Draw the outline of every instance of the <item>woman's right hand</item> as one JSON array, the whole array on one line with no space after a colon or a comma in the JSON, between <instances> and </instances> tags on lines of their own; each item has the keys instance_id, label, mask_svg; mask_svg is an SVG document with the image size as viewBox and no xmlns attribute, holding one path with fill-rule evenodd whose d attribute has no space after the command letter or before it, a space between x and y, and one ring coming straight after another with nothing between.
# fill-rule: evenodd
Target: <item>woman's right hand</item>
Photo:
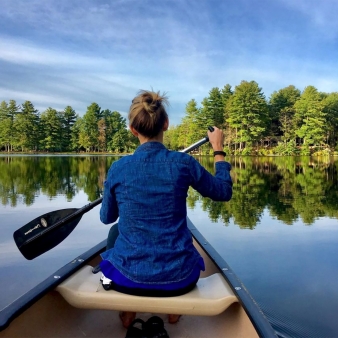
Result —
<instances>
[{"instance_id":1,"label":"woman's right hand","mask_svg":"<svg viewBox=\"0 0 338 338\"><path fill-rule=\"evenodd\" d=\"M208 131L209 142L210 142L214 151L222 151L223 149L224 139L224 135L222 130L214 126L214 131L212 132Z\"/></svg>"}]
</instances>

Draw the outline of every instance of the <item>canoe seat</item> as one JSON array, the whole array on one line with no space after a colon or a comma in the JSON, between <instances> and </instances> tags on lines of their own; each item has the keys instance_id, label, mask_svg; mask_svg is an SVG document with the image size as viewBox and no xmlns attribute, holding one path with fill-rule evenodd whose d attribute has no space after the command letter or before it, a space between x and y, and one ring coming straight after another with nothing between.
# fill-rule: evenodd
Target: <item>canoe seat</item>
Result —
<instances>
[{"instance_id":1,"label":"canoe seat","mask_svg":"<svg viewBox=\"0 0 338 338\"><path fill-rule=\"evenodd\" d=\"M101 273L93 274L91 266L85 266L59 285L56 289L64 298L68 303L77 308L142 312L160 313L181 314L210 316L217 315L225 311L230 305L238 300L220 273L216 273L205 278L200 278L195 288L188 293L180 296L170 297L144 297L125 294L113 290L105 291L100 282Z\"/></svg>"}]
</instances>

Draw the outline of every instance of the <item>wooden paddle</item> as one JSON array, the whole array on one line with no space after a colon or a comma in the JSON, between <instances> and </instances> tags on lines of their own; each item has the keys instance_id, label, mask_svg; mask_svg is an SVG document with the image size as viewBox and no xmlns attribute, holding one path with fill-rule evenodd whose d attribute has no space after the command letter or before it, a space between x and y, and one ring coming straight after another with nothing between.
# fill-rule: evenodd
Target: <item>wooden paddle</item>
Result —
<instances>
[{"instance_id":1,"label":"wooden paddle","mask_svg":"<svg viewBox=\"0 0 338 338\"><path fill-rule=\"evenodd\" d=\"M50 212L36 218L14 232L13 237L18 248L24 257L29 260L33 259L48 251L59 244L72 232L79 222L83 215L102 202L102 198L100 198L79 209L74 208L70 209L64 209ZM208 136L181 151L187 153L195 149L209 141ZM209 131L213 131L213 127L208 127Z\"/></svg>"}]
</instances>

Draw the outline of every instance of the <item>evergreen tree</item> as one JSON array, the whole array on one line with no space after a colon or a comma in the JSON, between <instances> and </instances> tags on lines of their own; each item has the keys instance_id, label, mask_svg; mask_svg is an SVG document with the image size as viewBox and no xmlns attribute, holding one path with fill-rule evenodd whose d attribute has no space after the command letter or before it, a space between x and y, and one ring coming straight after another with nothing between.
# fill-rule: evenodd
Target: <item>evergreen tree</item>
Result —
<instances>
[{"instance_id":1,"label":"evergreen tree","mask_svg":"<svg viewBox=\"0 0 338 338\"><path fill-rule=\"evenodd\" d=\"M81 133L83 123L83 119L80 117L78 117L72 127L71 139L70 144L70 149L75 151L77 152L79 151L81 147L81 143L80 138L84 136L84 133Z\"/></svg>"},{"instance_id":2,"label":"evergreen tree","mask_svg":"<svg viewBox=\"0 0 338 338\"><path fill-rule=\"evenodd\" d=\"M8 116L9 115L8 110L8 106L7 102L3 101L0 104L0 150L3 146L6 152L7 149L9 152L10 134L10 120Z\"/></svg>"},{"instance_id":3,"label":"evergreen tree","mask_svg":"<svg viewBox=\"0 0 338 338\"><path fill-rule=\"evenodd\" d=\"M196 139L199 132L198 129L197 120L199 112L196 101L193 99L186 104L185 115L180 125L180 131L178 139L178 143L180 148L185 148L189 145L195 142Z\"/></svg>"},{"instance_id":4,"label":"evergreen tree","mask_svg":"<svg viewBox=\"0 0 338 338\"><path fill-rule=\"evenodd\" d=\"M50 106L46 111L41 114L40 123L41 128L40 129L40 135L41 141L40 139L41 148L50 151L61 151L62 147L63 135L63 126L62 115L52 108Z\"/></svg>"},{"instance_id":5,"label":"evergreen tree","mask_svg":"<svg viewBox=\"0 0 338 338\"><path fill-rule=\"evenodd\" d=\"M101 109L97 103L92 103L87 109L86 113L84 114L81 128L79 140L80 140L80 145L88 151L94 151L98 150L98 142L97 144L99 134L98 123L102 116Z\"/></svg>"},{"instance_id":6,"label":"evergreen tree","mask_svg":"<svg viewBox=\"0 0 338 338\"><path fill-rule=\"evenodd\" d=\"M39 112L35 109L33 104L29 101L25 101L22 106L21 111L18 113L14 122L14 127L17 133L17 136L15 140L15 145L23 151L32 150L37 150L39 142Z\"/></svg>"},{"instance_id":7,"label":"evergreen tree","mask_svg":"<svg viewBox=\"0 0 338 338\"><path fill-rule=\"evenodd\" d=\"M206 132L208 126L212 126L215 125L211 115L210 109L209 111L208 106L208 99L204 98L201 103L201 107L198 111L196 115L196 119L195 123L196 127L196 133L197 139L200 139L205 136Z\"/></svg>"},{"instance_id":8,"label":"evergreen tree","mask_svg":"<svg viewBox=\"0 0 338 338\"><path fill-rule=\"evenodd\" d=\"M223 105L224 113L224 123L223 127L224 131L224 137L225 144L229 145L231 144L232 134L233 129L229 127L229 125L227 121L229 117L229 113L227 108L228 104L232 97L233 93L232 88L231 90L231 85L228 84L227 83L221 91Z\"/></svg>"},{"instance_id":9,"label":"evergreen tree","mask_svg":"<svg viewBox=\"0 0 338 338\"><path fill-rule=\"evenodd\" d=\"M264 134L268 120L268 109L264 94L261 89L255 81L242 81L240 85L236 86L234 93L229 101L228 106L229 117L227 121L230 127L235 130L235 142L240 144L240 149L242 149L246 143L250 145L255 141L259 141Z\"/></svg>"},{"instance_id":10,"label":"evergreen tree","mask_svg":"<svg viewBox=\"0 0 338 338\"><path fill-rule=\"evenodd\" d=\"M75 111L71 106L66 106L66 107L61 113L63 131L62 144L62 149L66 151L68 151L72 149L72 139L73 127L75 123L78 116Z\"/></svg>"},{"instance_id":11,"label":"evergreen tree","mask_svg":"<svg viewBox=\"0 0 338 338\"><path fill-rule=\"evenodd\" d=\"M209 96L202 101L202 113L203 117L202 119L205 124L203 129L205 134L208 126L216 126L222 129L224 122L224 104L223 102L224 98L221 92L218 87L214 87L209 91Z\"/></svg>"},{"instance_id":12,"label":"evergreen tree","mask_svg":"<svg viewBox=\"0 0 338 338\"><path fill-rule=\"evenodd\" d=\"M303 141L304 145L318 145L322 144L325 140L327 134L326 115L323 108L324 108L321 96L316 88L312 86L307 86L304 90L299 100L294 105L296 113L295 114L296 133Z\"/></svg>"},{"instance_id":13,"label":"evergreen tree","mask_svg":"<svg viewBox=\"0 0 338 338\"><path fill-rule=\"evenodd\" d=\"M270 108L270 125L269 132L271 136L280 136L285 143L294 138L295 134L293 128L293 119L295 112L294 105L296 101L300 98L300 90L296 89L293 84L278 91L273 92L270 98L269 106Z\"/></svg>"},{"instance_id":14,"label":"evergreen tree","mask_svg":"<svg viewBox=\"0 0 338 338\"><path fill-rule=\"evenodd\" d=\"M10 100L8 105L4 100L0 105L0 147L4 146L6 151L13 151L13 143L15 143L15 139L16 135L14 125L14 121L19 109L17 105L15 100Z\"/></svg>"},{"instance_id":15,"label":"evergreen tree","mask_svg":"<svg viewBox=\"0 0 338 338\"><path fill-rule=\"evenodd\" d=\"M187 142L187 146L194 143L198 140L196 133L198 133L197 128L198 130L197 123L197 118L199 114L200 110L197 105L197 102L193 99L187 103L185 110L186 114L185 121L188 125L187 136L186 140Z\"/></svg>"},{"instance_id":16,"label":"evergreen tree","mask_svg":"<svg viewBox=\"0 0 338 338\"><path fill-rule=\"evenodd\" d=\"M330 146L334 147L337 143L338 131L338 92L328 94L322 101L323 105L323 111L324 111L326 115L327 127L327 143L331 145Z\"/></svg>"},{"instance_id":17,"label":"evergreen tree","mask_svg":"<svg viewBox=\"0 0 338 338\"><path fill-rule=\"evenodd\" d=\"M107 134L107 150L115 152L122 152L126 150L126 145L128 141L128 135L126 122L125 118L123 118L119 112L113 111L107 118L107 125L109 125L109 137Z\"/></svg>"},{"instance_id":18,"label":"evergreen tree","mask_svg":"<svg viewBox=\"0 0 338 338\"><path fill-rule=\"evenodd\" d=\"M10 127L9 140L10 148L11 152L13 149L13 145L15 142L15 140L18 136L18 134L14 124L15 118L16 120L17 115L20 110L20 106L18 106L15 100L11 100L9 101L8 112L8 116L10 120Z\"/></svg>"},{"instance_id":19,"label":"evergreen tree","mask_svg":"<svg viewBox=\"0 0 338 338\"><path fill-rule=\"evenodd\" d=\"M226 121L227 120L229 116L228 115L227 109L226 109L228 102L231 98L233 94L233 92L231 88L231 85L228 84L227 83L221 91L221 95L223 104L224 117L224 121Z\"/></svg>"}]
</instances>

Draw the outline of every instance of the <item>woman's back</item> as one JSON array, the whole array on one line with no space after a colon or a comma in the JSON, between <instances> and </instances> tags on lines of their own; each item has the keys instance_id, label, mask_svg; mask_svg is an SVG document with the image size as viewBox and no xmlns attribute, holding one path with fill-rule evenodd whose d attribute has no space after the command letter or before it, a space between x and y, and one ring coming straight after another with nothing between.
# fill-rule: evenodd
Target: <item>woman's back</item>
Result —
<instances>
[{"instance_id":1,"label":"woman's back","mask_svg":"<svg viewBox=\"0 0 338 338\"><path fill-rule=\"evenodd\" d=\"M121 292L140 295L153 295L169 296L183 294L193 289L199 277L200 270L204 270L203 260L193 245L191 235L186 223L186 201L189 185L203 195L218 201L228 201L232 195L232 183L230 175L230 164L224 161L223 142L223 132L215 127L213 134L208 133L210 142L215 152L215 164L216 172L214 177L192 157L186 154L167 150L163 144L163 133L168 129L169 119L163 104L167 103L166 97L154 92L141 91L139 96L133 99L128 116L130 131L139 139L140 145L133 155L125 157L112 164L104 188L104 195L100 213L101 221L106 224L114 222L119 218L118 227L112 227L108 237L109 248L102 255L103 260L100 264L103 274L102 282L105 289L113 288ZM122 320L125 326L135 314L129 313L128 319ZM169 317L170 321L178 321L178 316Z\"/></svg>"}]
</instances>

